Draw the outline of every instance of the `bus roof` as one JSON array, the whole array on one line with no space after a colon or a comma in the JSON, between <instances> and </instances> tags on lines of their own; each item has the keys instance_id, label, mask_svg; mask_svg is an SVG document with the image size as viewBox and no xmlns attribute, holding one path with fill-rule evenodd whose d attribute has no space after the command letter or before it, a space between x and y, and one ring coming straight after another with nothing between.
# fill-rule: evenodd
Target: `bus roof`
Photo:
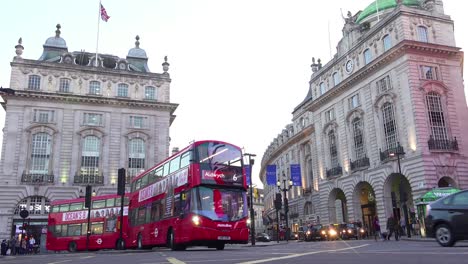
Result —
<instances>
[{"instance_id":1,"label":"bus roof","mask_svg":"<svg viewBox=\"0 0 468 264\"><path fill-rule=\"evenodd\" d=\"M201 140L199 141L195 141L191 143L187 146L163 160L159 162L155 165L141 173L136 176L132 179L132 183L141 178L149 172L168 161L180 154L184 152L201 144L209 142L217 142L234 146L240 149L241 148L231 143L226 142L218 140Z\"/></svg>"},{"instance_id":2,"label":"bus roof","mask_svg":"<svg viewBox=\"0 0 468 264\"><path fill-rule=\"evenodd\" d=\"M51 202L51 205L54 206L54 205L67 204L73 203L84 202L85 200L84 196L79 198L64 200L58 200ZM112 194L110 195L92 196L92 201L98 200L102 200L106 199L122 197L121 196L116 194ZM126 194L124 195L127 197L130 195Z\"/></svg>"}]
</instances>

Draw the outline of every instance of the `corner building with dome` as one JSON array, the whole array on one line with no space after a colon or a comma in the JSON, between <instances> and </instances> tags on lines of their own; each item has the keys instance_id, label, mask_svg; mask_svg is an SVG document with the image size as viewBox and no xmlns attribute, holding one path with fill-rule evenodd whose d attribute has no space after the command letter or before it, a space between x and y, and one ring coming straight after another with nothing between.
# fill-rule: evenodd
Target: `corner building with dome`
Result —
<instances>
[{"instance_id":1,"label":"corner building with dome","mask_svg":"<svg viewBox=\"0 0 468 264\"><path fill-rule=\"evenodd\" d=\"M406 216L410 225L422 216L417 214L419 198L433 188L453 187L460 189L468 189L468 123L466 119L468 111L463 82L463 52L456 45L454 35L454 23L444 11L442 0L378 0L354 15L349 12L344 20L343 34L333 58L323 65L320 60L312 59L312 73L305 98L293 111L292 122L283 129L267 148L262 159L260 177L264 185L265 213L273 219L277 218L274 203L277 186L267 185L266 172L268 165L277 165L276 173L283 189L283 178L287 182L291 177L290 164L300 164L302 180L302 186L291 188L287 193L289 204L289 227L296 232L298 226L317 223L326 224L349 222L360 222L372 232L372 222L375 216L379 217L382 230L386 229L386 219L391 215L400 218ZM285 224L281 217L280 224Z\"/></svg>"},{"instance_id":2,"label":"corner building with dome","mask_svg":"<svg viewBox=\"0 0 468 264\"><path fill-rule=\"evenodd\" d=\"M168 157L170 140L169 129L175 118L174 112L178 105L170 102L170 85L169 64L166 56L162 62L162 73L154 73L149 70L147 53L140 46L140 38L136 37L135 47L130 49L126 58L105 54L99 54L80 51L70 52L65 41L61 36L61 28L58 24L55 36L48 38L43 46L43 53L38 60L22 58L24 48L21 38L16 46L16 55L11 63L10 87L0 89L0 94L3 100L2 105L6 113L0 167L0 238L7 238L19 233L23 220L18 213L23 209L29 210L28 231L38 239L45 230L51 201L76 198L84 196L86 185L90 185L96 195L117 194L117 172L119 168L126 168L127 184L137 174Z\"/></svg>"}]
</instances>

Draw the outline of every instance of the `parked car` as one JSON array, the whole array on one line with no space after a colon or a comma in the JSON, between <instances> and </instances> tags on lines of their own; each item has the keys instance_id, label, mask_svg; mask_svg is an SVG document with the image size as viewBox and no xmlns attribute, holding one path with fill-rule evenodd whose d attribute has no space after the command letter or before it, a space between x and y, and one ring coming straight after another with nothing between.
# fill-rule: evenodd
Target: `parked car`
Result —
<instances>
[{"instance_id":1,"label":"parked car","mask_svg":"<svg viewBox=\"0 0 468 264\"><path fill-rule=\"evenodd\" d=\"M258 235L257 233L256 240L256 241L263 242L270 242L271 240L270 236L268 234L264 233L259 233Z\"/></svg>"},{"instance_id":2,"label":"parked car","mask_svg":"<svg viewBox=\"0 0 468 264\"><path fill-rule=\"evenodd\" d=\"M313 225L309 226L306 232L305 241L310 241L325 240L327 237L327 230L320 224L316 224L318 225Z\"/></svg>"},{"instance_id":3,"label":"parked car","mask_svg":"<svg viewBox=\"0 0 468 264\"><path fill-rule=\"evenodd\" d=\"M337 224L333 224L324 228L324 230L326 234L326 239L329 240L335 240L339 238L339 225Z\"/></svg>"},{"instance_id":4,"label":"parked car","mask_svg":"<svg viewBox=\"0 0 468 264\"><path fill-rule=\"evenodd\" d=\"M357 224L351 223L346 223L344 224L340 224L339 231L340 229L340 234L339 234L341 239L359 239L360 235L361 228L356 225Z\"/></svg>"},{"instance_id":5,"label":"parked car","mask_svg":"<svg viewBox=\"0 0 468 264\"><path fill-rule=\"evenodd\" d=\"M298 229L297 236L298 234L298 240L300 240L305 241L306 239L306 233L308 229L308 226L300 226Z\"/></svg>"},{"instance_id":6,"label":"parked car","mask_svg":"<svg viewBox=\"0 0 468 264\"><path fill-rule=\"evenodd\" d=\"M440 199L427 205L425 221L426 232L428 237L435 237L437 241L441 246L448 247L452 246L459 240L468 240L468 190L464 190Z\"/></svg>"}]
</instances>

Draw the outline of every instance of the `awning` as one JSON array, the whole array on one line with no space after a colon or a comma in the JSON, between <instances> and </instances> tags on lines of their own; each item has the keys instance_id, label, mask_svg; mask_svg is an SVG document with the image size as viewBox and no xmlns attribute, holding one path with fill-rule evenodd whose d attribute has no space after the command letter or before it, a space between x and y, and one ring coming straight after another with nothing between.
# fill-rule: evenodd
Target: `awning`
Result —
<instances>
[{"instance_id":1,"label":"awning","mask_svg":"<svg viewBox=\"0 0 468 264\"><path fill-rule=\"evenodd\" d=\"M438 200L440 198L445 197L449 195L457 192L461 190L451 187L446 187L444 188L435 188L429 191L423 195L417 200L418 204L420 203L425 204Z\"/></svg>"}]
</instances>

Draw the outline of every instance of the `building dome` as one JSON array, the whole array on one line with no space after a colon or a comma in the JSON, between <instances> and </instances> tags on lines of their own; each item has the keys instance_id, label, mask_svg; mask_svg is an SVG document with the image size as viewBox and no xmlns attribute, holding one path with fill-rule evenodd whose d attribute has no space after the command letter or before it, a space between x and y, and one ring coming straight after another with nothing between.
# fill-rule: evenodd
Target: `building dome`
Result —
<instances>
[{"instance_id":1,"label":"building dome","mask_svg":"<svg viewBox=\"0 0 468 264\"><path fill-rule=\"evenodd\" d=\"M66 41L62 38L60 36L60 28L61 28L60 24L57 24L57 26L56 35L52 37L49 37L44 44L44 46L51 47L63 48L67 48L66 43Z\"/></svg>"},{"instance_id":2,"label":"building dome","mask_svg":"<svg viewBox=\"0 0 468 264\"><path fill-rule=\"evenodd\" d=\"M368 17L369 17L377 13L377 8L379 12L390 9L394 9L397 5L397 0L377 0L373 2L361 12L356 20L356 24L361 22ZM420 0L402 0L402 4L406 6L420 6Z\"/></svg>"},{"instance_id":3,"label":"building dome","mask_svg":"<svg viewBox=\"0 0 468 264\"><path fill-rule=\"evenodd\" d=\"M136 38L135 47L129 50L127 57L138 58L147 59L147 55L144 49L142 49L138 46L140 45L139 38L140 40L139 36L136 36Z\"/></svg>"},{"instance_id":4,"label":"building dome","mask_svg":"<svg viewBox=\"0 0 468 264\"><path fill-rule=\"evenodd\" d=\"M39 59L39 60L44 61L48 61L50 60L55 61L59 60L61 55L69 51L68 50L66 43L64 39L60 37L61 31L60 33L60 28L61 28L60 24L57 24L56 27L56 32L55 30L56 35L47 39L43 46L43 53Z\"/></svg>"}]
</instances>

